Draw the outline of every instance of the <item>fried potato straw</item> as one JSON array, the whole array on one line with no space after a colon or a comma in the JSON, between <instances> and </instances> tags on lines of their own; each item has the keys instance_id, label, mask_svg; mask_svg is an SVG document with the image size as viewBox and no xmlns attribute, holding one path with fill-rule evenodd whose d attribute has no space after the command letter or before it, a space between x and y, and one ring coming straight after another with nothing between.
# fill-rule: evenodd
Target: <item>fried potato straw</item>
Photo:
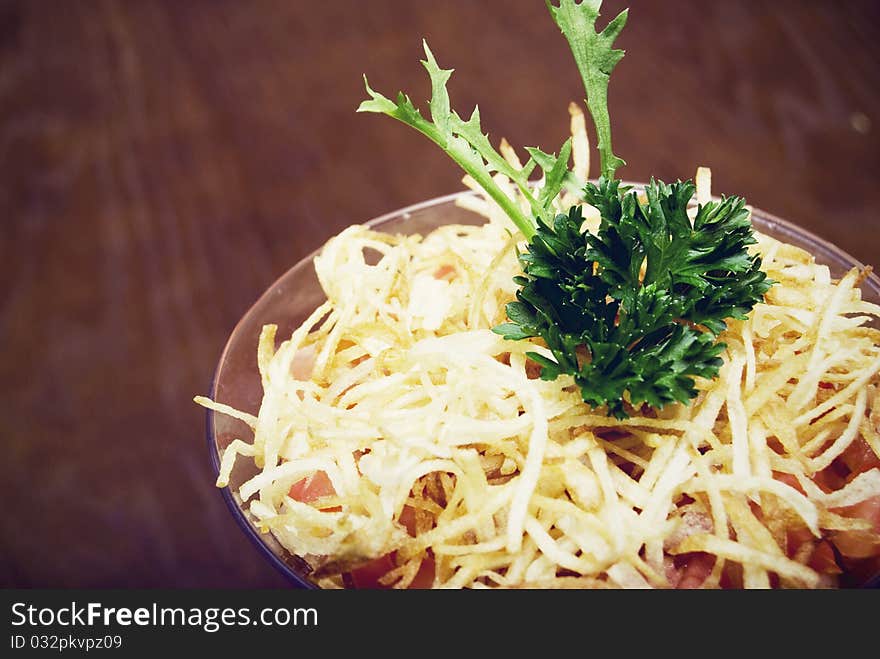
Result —
<instances>
[{"instance_id":1,"label":"fried potato straw","mask_svg":"<svg viewBox=\"0 0 880 659\"><path fill-rule=\"evenodd\" d=\"M276 348L276 327L264 327L257 359L265 393L257 418L200 397L197 401L219 412L236 415L254 428L253 441L235 440L225 451L216 485L223 487L239 455L254 460L263 471L241 486L240 495L263 530L313 566L315 582L324 587L345 587L358 567L384 559L379 585L406 588L427 568L432 587L834 587L851 561L876 560L880 547L875 518L880 494L880 402L880 331L874 329L880 308L860 298L860 272L853 270L837 281L805 251L759 234L757 246L767 275L777 282L745 321L732 320L720 338L727 346L719 378L698 381L699 396L688 405L674 404L659 411L628 408L632 418L618 420L584 404L571 378L542 382L525 352L548 352L536 341L506 341L489 329L505 320L504 305L514 298L518 242L504 213L486 197L465 196L462 203L489 218L483 226L444 225L426 236L392 236L354 225L329 241L314 264L328 301ZM325 493L310 499L301 493L319 473L330 482ZM575 141L575 171L586 176L585 145ZM699 200L708 200L708 169L697 175ZM510 197L523 203L513 185L499 174L495 180ZM585 135L574 107L572 128L583 142ZM595 229L597 214L590 209L585 229ZM560 212L574 200L568 192L558 203ZM518 157L505 142L505 157Z\"/></svg>"}]
</instances>

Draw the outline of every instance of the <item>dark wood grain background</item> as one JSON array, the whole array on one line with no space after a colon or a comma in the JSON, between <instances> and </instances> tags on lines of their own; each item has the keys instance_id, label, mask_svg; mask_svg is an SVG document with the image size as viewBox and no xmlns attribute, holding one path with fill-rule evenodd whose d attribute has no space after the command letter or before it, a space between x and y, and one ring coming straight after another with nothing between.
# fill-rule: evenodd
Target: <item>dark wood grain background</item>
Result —
<instances>
[{"instance_id":1,"label":"dark wood grain background","mask_svg":"<svg viewBox=\"0 0 880 659\"><path fill-rule=\"evenodd\" d=\"M215 490L204 437L204 414L190 399L206 391L225 340L237 320L276 277L344 226L459 188L460 174L428 140L387 118L353 113L363 95L362 72L386 95L405 88L423 106L430 89L419 61L424 35L443 66L457 68L450 87L454 105L464 114L478 101L491 136L555 151L567 134L567 103L583 96L571 55L540 0L336 1L104 1L72 2L0 0L0 436L2 442L0 586L179 586L277 586L285 584L242 535ZM616 151L630 163L619 173L630 179L690 177L698 164L712 166L715 191L741 194L754 204L828 237L865 263L880 263L880 2L631 0L630 22L619 42L628 50L609 87ZM626 5L606 0L606 19Z\"/></svg>"}]
</instances>

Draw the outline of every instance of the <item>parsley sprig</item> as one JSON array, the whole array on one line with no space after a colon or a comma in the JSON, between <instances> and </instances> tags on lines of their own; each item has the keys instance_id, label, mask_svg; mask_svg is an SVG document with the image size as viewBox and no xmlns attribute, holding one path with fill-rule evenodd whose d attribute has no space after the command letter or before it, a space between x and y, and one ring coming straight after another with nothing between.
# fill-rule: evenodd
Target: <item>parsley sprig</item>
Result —
<instances>
[{"instance_id":1,"label":"parsley sprig","mask_svg":"<svg viewBox=\"0 0 880 659\"><path fill-rule=\"evenodd\" d=\"M728 318L743 318L771 285L760 268L760 257L748 255L747 245L755 243L743 199L732 196L700 206L692 225L686 211L696 189L691 182L668 185L654 180L646 188L647 204L640 203L636 192L603 178L597 184L589 183L584 190L586 202L600 209L602 218L597 234L581 233L583 218L580 205L556 216L552 227L542 222L520 259L525 274L515 279L521 288L506 309L509 321L493 329L508 339L542 338L554 358L532 352L527 355L542 366L541 378L553 380L564 373L574 377L584 401L595 407L606 405L609 413L621 418L627 416L624 400L638 407L642 402L658 409L671 402L686 402L697 394L694 377L712 378L718 373L725 344L716 341Z\"/></svg>"},{"instance_id":2,"label":"parsley sprig","mask_svg":"<svg viewBox=\"0 0 880 659\"><path fill-rule=\"evenodd\" d=\"M492 329L510 340L541 338L553 357L529 351L528 356L541 366L541 378L552 380L563 374L573 377L585 402L620 418L628 416L627 405L660 408L672 402L685 403L697 394L695 377L717 377L725 345L717 340L730 318L743 319L773 283L761 270L761 257L749 253L748 246L755 242L744 199L734 196L697 206L692 220L688 212L696 188L691 181L666 184L652 179L641 202L638 193L613 178L617 169L626 163L612 152L607 93L610 74L625 52L612 48L628 17L624 10L599 33L594 29L602 0L559 0L558 6L547 0L551 15L568 41L583 80L598 139L601 177L581 190L583 201L599 210L601 219L597 233L583 232L583 213L580 204L554 216L553 204L563 187L571 185L571 140L565 142L556 156L531 147L527 164L515 168L494 149L482 129L477 107L466 122L451 107L446 85L453 71L440 68L426 43L424 65L432 81L431 118L427 120L402 91L394 102L364 84L370 97L357 110L384 113L420 131L438 145L500 205L529 242L519 258L524 273L516 278L518 299L505 307L509 321ZM494 172L505 174L518 188L532 212L530 217L491 179ZM528 179L537 165L544 173L544 185L536 189Z\"/></svg>"}]
</instances>

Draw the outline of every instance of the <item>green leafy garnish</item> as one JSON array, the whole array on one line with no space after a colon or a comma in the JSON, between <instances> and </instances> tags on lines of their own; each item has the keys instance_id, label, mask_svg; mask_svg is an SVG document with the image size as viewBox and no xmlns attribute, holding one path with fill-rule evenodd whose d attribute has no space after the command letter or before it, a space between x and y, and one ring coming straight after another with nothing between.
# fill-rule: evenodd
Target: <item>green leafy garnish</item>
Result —
<instances>
[{"instance_id":1,"label":"green leafy garnish","mask_svg":"<svg viewBox=\"0 0 880 659\"><path fill-rule=\"evenodd\" d=\"M595 124L598 139L597 148L600 154L601 174L611 180L617 168L626 164L623 160L613 154L611 144L611 130L607 102L607 90L611 72L624 55L624 50L612 49L613 42L625 26L629 10L622 11L599 34L594 30L602 0L585 0L579 3L574 0L561 0L557 8L547 0L547 5L556 23L568 41L583 81L587 95L586 102Z\"/></svg>"},{"instance_id":2,"label":"green leafy garnish","mask_svg":"<svg viewBox=\"0 0 880 659\"><path fill-rule=\"evenodd\" d=\"M442 148L465 172L469 174L506 213L526 238L533 237L537 223L525 214L514 201L503 192L492 179L493 172L500 172L515 183L536 217L547 216L550 205L562 188L568 174L568 163L571 151L570 141L565 142L558 157L544 153L537 149L530 149L530 160L519 169L512 165L491 146L487 135L482 132L479 110L477 106L466 122L451 108L446 85L453 71L440 68L426 42L422 42L427 59L422 61L430 76L432 87L432 97L430 101L431 120L424 118L406 94L399 92L395 103L372 89L364 76L366 90L371 98L362 102L356 111L384 113L416 129ZM528 179L537 163L547 173L547 182L537 199L533 194Z\"/></svg>"},{"instance_id":3,"label":"green leafy garnish","mask_svg":"<svg viewBox=\"0 0 880 659\"><path fill-rule=\"evenodd\" d=\"M481 128L478 108L466 122L451 108L446 85L453 71L440 68L426 43L424 64L432 81L431 120L425 119L402 91L393 102L364 84L370 97L357 110L384 113L412 126L440 146L502 207L529 242L519 258L524 273L516 278L518 299L505 307L509 321L492 329L510 340L541 338L551 354L527 353L541 368L541 377L550 381L564 374L573 377L585 402L620 418L628 416L626 405L660 407L673 402L686 403L697 394L695 378L717 377L725 345L716 340L731 318L743 319L773 283L761 270L761 257L749 253L748 246L755 242L744 199L730 196L691 208L696 186L690 181L668 185L652 179L641 202L639 194L613 179L617 169L626 163L612 152L607 97L609 75L625 53L611 46L628 19L624 10L599 33L595 27L602 0L559 0L558 6L547 0L552 17L568 41L584 83L587 105L595 123L602 176L580 190L583 201L599 210L600 222L597 233L584 232L582 205L574 205L565 213L556 214L553 207L563 187L570 189L574 174L568 169L572 142L566 140L556 157L532 146L528 163L517 169L494 150ZM530 217L492 181L495 171L505 175L517 186L532 212ZM543 171L543 186L537 188L528 180L536 165Z\"/></svg>"},{"instance_id":4,"label":"green leafy garnish","mask_svg":"<svg viewBox=\"0 0 880 659\"><path fill-rule=\"evenodd\" d=\"M690 182L669 185L653 181L646 187L647 204L641 204L636 193L604 178L585 187L586 201L602 211L598 234L581 234L582 212L578 205L556 216L552 227L541 223L526 252L519 257L525 274L518 278L518 301L507 304L508 322L493 329L508 339L543 338L554 358L528 353L542 368L541 378L552 380L564 373L574 377L584 401L595 407L607 404L609 413L625 418L624 399L636 406L645 403L658 409L671 402L686 402L696 394L694 377L716 377L725 345L715 338L726 327L725 318L743 318L769 287L758 256L749 256L746 247L755 242L742 198L730 197L700 206L692 225L686 211L696 187Z\"/></svg>"}]
</instances>

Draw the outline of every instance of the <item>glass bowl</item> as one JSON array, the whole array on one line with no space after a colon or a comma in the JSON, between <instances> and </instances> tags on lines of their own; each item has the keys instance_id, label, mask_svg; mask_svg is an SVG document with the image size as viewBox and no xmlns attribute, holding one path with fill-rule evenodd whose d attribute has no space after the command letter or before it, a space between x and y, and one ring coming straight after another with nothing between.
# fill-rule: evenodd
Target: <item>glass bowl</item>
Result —
<instances>
[{"instance_id":1,"label":"glass bowl","mask_svg":"<svg viewBox=\"0 0 880 659\"><path fill-rule=\"evenodd\" d=\"M219 360L210 391L211 399L254 414L258 412L262 397L262 388L256 361L258 340L263 324L278 324L278 337L288 337L325 299L312 265L317 250L296 264L276 281L244 315L232 332ZM303 588L317 588L308 576L309 567L302 559L289 553L270 533L261 533L238 495L239 486L258 472L257 468L246 459L238 459L230 477L229 486L220 490L235 520L264 557L294 585ZM482 224L486 218L456 205L456 200L473 192L461 192L433 199L392 212L367 222L370 227L390 233L425 234L443 224ZM758 209L753 209L753 223L757 231L808 250L818 262L829 266L832 277L840 278L852 267L864 267L858 261L834 245L792 223ZM219 472L220 458L225 447L235 438L252 438L252 432L242 421L207 410L207 442L215 475ZM872 274L861 284L863 299L880 304L880 278ZM879 585L876 576L869 585Z\"/></svg>"}]
</instances>

